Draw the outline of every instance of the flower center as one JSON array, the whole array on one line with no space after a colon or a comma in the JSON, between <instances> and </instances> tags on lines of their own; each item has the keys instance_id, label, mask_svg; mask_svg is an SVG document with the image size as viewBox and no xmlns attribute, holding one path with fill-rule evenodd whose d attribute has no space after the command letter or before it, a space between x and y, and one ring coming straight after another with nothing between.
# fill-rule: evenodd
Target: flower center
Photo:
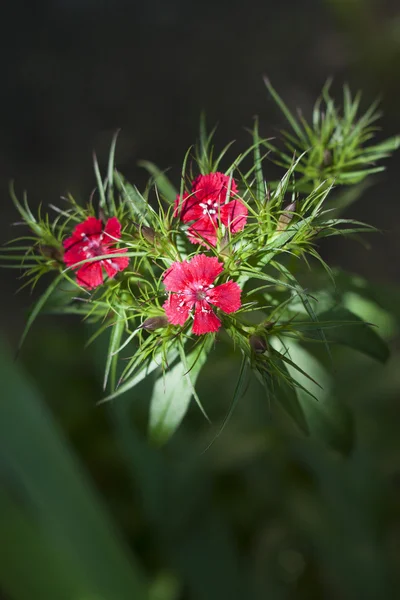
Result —
<instances>
[{"instance_id":1,"label":"flower center","mask_svg":"<svg viewBox=\"0 0 400 600\"><path fill-rule=\"evenodd\" d=\"M100 234L95 236L91 238L85 235L83 237L83 241L85 244L82 248L83 252L85 253L87 258L91 258L102 255L107 253L107 246L103 243L103 239L104 235Z\"/></svg>"},{"instance_id":2,"label":"flower center","mask_svg":"<svg viewBox=\"0 0 400 600\"><path fill-rule=\"evenodd\" d=\"M199 283L194 291L194 300L197 301L203 301L210 302L209 292L214 286L215 285L211 284L205 286Z\"/></svg>"},{"instance_id":3,"label":"flower center","mask_svg":"<svg viewBox=\"0 0 400 600\"><path fill-rule=\"evenodd\" d=\"M199 205L203 210L203 215L206 215L213 216L217 214L218 210L219 203L218 202L211 199L199 203Z\"/></svg>"},{"instance_id":4,"label":"flower center","mask_svg":"<svg viewBox=\"0 0 400 600\"><path fill-rule=\"evenodd\" d=\"M196 300L200 300L199 301L203 300L207 300L207 292L204 290L198 290L196 293Z\"/></svg>"}]
</instances>

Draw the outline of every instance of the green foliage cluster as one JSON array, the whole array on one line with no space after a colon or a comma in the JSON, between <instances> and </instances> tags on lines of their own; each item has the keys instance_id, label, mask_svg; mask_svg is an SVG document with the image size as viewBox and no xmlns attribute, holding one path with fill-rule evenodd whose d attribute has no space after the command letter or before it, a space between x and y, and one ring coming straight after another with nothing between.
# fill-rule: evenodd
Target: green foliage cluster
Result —
<instances>
[{"instance_id":1,"label":"green foliage cluster","mask_svg":"<svg viewBox=\"0 0 400 600\"><path fill-rule=\"evenodd\" d=\"M335 235L355 236L374 229L358 221L340 218L340 210L356 198L366 177L385 168L370 165L388 156L399 144L399 137L377 144L369 143L375 132L373 124L379 116L374 106L359 116L360 95L353 98L345 87L343 112L337 108L326 87L315 107L311 125L301 117L296 120L267 80L269 91L291 126L292 133L283 133L288 151L281 151L267 139L260 137L258 120L251 129L251 146L223 168L232 144L216 154L213 142L214 132L208 133L202 118L199 140L186 154L183 163L179 190L153 163L142 163L152 177L142 193L115 169L115 135L111 148L106 177L102 177L95 158L98 201L92 196L87 206L81 206L70 196L65 210L54 206L55 218L32 214L26 199L20 202L12 190L15 206L32 233L5 247L2 258L8 260L8 265L24 270L25 284L35 285L39 278L48 272L55 272L55 276L30 313L22 340L40 312L81 315L86 321L97 325L91 342L104 332L110 332L103 381L108 391L102 402L112 400L133 389L146 378L151 377L154 384L150 407L149 433L154 442L163 443L177 430L193 397L208 420L207 409L196 390L204 366L213 356L216 341L231 345L241 357L241 366L230 406L217 437L234 409L251 375L260 381L270 410L283 410L300 430L309 434L325 390L319 378L310 373L308 347L312 341L329 359L331 342L347 344L383 362L388 359L388 348L381 336L358 314L341 301L332 270L320 257L317 247L318 240ZM183 194L198 173L206 174L221 169L238 182L240 198L250 211L246 227L234 235L221 226L216 247L209 247L206 252L224 262L224 276L237 282L242 290L242 306L238 312L221 315L223 326L221 333L192 336L190 322L182 327L166 324L162 305L166 298L161 276L173 262L187 259L204 249L190 243L173 210L175 199ZM63 263L62 244L75 225L90 215L105 219L115 215L122 224L122 243L130 260L129 268L91 293L79 286ZM279 182L268 182L264 172L266 160L271 158L286 169ZM317 369L326 385L329 380L329 368L321 364ZM99 258L104 259L119 256L111 253Z\"/></svg>"}]
</instances>

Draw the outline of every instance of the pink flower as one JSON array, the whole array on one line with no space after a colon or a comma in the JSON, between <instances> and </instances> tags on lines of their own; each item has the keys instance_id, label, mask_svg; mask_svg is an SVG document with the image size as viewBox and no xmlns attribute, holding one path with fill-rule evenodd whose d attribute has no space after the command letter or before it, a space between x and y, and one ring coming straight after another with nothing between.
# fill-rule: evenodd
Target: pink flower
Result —
<instances>
[{"instance_id":1,"label":"pink flower","mask_svg":"<svg viewBox=\"0 0 400 600\"><path fill-rule=\"evenodd\" d=\"M102 256L117 253L125 253L128 249L121 249L111 248L121 236L121 226L117 218L113 217L108 220L104 228L101 220L94 217L88 217L84 222L79 224L75 227L71 236L63 242L65 250L64 255L64 261L67 266L78 269L76 274L78 284L89 289L95 288L103 283L103 267L109 277L113 278L117 272L121 271L128 267L129 257L101 258ZM99 257L98 261L89 262L75 268L76 263L95 257Z\"/></svg>"},{"instance_id":2,"label":"pink flower","mask_svg":"<svg viewBox=\"0 0 400 600\"><path fill-rule=\"evenodd\" d=\"M163 306L169 322L178 325L184 325L193 309L194 314L193 333L199 335L216 331L220 328L221 322L212 309L212 304L226 313L231 313L237 311L241 305L240 295L241 291L237 283L230 281L214 287L213 283L217 277L223 270L223 265L214 257L208 257L203 254L197 254L190 261L174 262L164 274L163 278L165 287L171 294Z\"/></svg>"},{"instance_id":3,"label":"pink flower","mask_svg":"<svg viewBox=\"0 0 400 600\"><path fill-rule=\"evenodd\" d=\"M246 207L240 200L235 198L237 194L237 185L233 179L219 172L204 175L200 175L192 182L192 194L185 193L182 198L178 196L175 202L174 216L179 216L183 222L195 221L188 229L188 237L192 243L197 243L207 246L204 240L212 246L216 246L218 226L222 223L233 233L243 230L246 223L248 211ZM231 197L236 199L228 201Z\"/></svg>"}]
</instances>

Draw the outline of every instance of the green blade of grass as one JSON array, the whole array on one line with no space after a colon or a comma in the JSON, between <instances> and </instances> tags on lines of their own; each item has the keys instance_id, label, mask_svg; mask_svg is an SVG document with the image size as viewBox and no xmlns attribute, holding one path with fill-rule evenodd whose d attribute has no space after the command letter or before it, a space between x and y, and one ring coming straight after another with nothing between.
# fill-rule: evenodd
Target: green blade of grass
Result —
<instances>
[{"instance_id":1,"label":"green blade of grass","mask_svg":"<svg viewBox=\"0 0 400 600\"><path fill-rule=\"evenodd\" d=\"M0 552L0 577L2 589L12 600L76 600L108 598L115 600L145 600L147 596L143 576L135 560L116 533L115 527L85 473L37 392L1 346L0 351L0 376L2 383L0 406L0 450L2 458L0 504L0 534L3 541Z\"/></svg>"}]
</instances>

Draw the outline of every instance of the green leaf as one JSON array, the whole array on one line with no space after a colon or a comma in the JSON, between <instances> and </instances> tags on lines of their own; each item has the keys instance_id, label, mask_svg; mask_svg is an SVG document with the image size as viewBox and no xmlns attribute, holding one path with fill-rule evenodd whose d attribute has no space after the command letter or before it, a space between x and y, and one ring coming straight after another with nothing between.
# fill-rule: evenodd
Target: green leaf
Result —
<instances>
[{"instance_id":1,"label":"green leaf","mask_svg":"<svg viewBox=\"0 0 400 600\"><path fill-rule=\"evenodd\" d=\"M272 359L274 368L277 372L270 376L264 372L264 381L269 389L269 396L273 401L278 402L280 406L293 421L302 433L309 434L309 429L308 424L301 404L298 395L301 390L298 390L296 386L292 381L292 377L289 370L291 367L286 365L283 360L278 357L279 352L275 352ZM293 380L298 381L300 376L307 380L305 375L301 375L297 370L293 368L294 372L297 372L297 377L293 374Z\"/></svg>"},{"instance_id":2,"label":"green leaf","mask_svg":"<svg viewBox=\"0 0 400 600\"><path fill-rule=\"evenodd\" d=\"M329 322L336 325L335 327L323 328L324 334L327 341L348 346L365 354L383 363L388 360L390 353L388 346L372 327L346 308L338 306L319 314L318 321ZM311 330L306 334L311 337L315 336L315 331Z\"/></svg>"},{"instance_id":3,"label":"green leaf","mask_svg":"<svg viewBox=\"0 0 400 600\"><path fill-rule=\"evenodd\" d=\"M217 432L211 441L207 446L204 451L205 452L211 447L219 436L220 436L231 417L239 400L244 393L244 389L247 379L249 368L249 362L247 357L243 352L241 365L235 389L229 409L224 418Z\"/></svg>"},{"instance_id":4,"label":"green leaf","mask_svg":"<svg viewBox=\"0 0 400 600\"><path fill-rule=\"evenodd\" d=\"M271 84L268 78L264 76L264 82L269 92L282 112L285 116L292 128L299 138L307 143L307 139L299 124L293 116L286 105Z\"/></svg>"},{"instance_id":5,"label":"green leaf","mask_svg":"<svg viewBox=\"0 0 400 600\"><path fill-rule=\"evenodd\" d=\"M153 176L154 182L158 189L168 202L174 203L177 196L178 192L163 172L155 165L151 162L147 161L140 161L138 164L144 168Z\"/></svg>"},{"instance_id":6,"label":"green leaf","mask_svg":"<svg viewBox=\"0 0 400 600\"><path fill-rule=\"evenodd\" d=\"M96 178L99 195L99 208L100 208L105 211L107 207L106 203L106 199L104 185L102 180L100 171L97 159L96 154L93 154L93 161L95 176Z\"/></svg>"},{"instance_id":7,"label":"green leaf","mask_svg":"<svg viewBox=\"0 0 400 600\"><path fill-rule=\"evenodd\" d=\"M259 119L255 118L253 133L254 159L254 166L256 181L256 192L258 201L261 201L265 195L264 178L262 166L262 162L260 150L260 142L258 126L258 120Z\"/></svg>"},{"instance_id":8,"label":"green leaf","mask_svg":"<svg viewBox=\"0 0 400 600\"><path fill-rule=\"evenodd\" d=\"M196 347L187 357L188 370L186 364L181 360L174 366L165 373L162 374L155 383L152 395L150 408L149 435L152 440L158 444L165 443L173 434L180 424L188 409L190 401L194 393L194 386L201 369L205 362L211 345L207 343L203 347L200 353Z\"/></svg>"},{"instance_id":9,"label":"green leaf","mask_svg":"<svg viewBox=\"0 0 400 600\"><path fill-rule=\"evenodd\" d=\"M330 216L336 217L360 198L363 194L373 183L370 179L365 179L361 182L352 186L341 189L325 202L324 208L330 211Z\"/></svg>"},{"instance_id":10,"label":"green leaf","mask_svg":"<svg viewBox=\"0 0 400 600\"><path fill-rule=\"evenodd\" d=\"M127 205L133 219L138 219L140 223L149 226L152 222L152 213L154 213L154 209L149 204L136 187L127 182L127 181L119 171L115 171L115 180L116 186L122 195L123 200Z\"/></svg>"},{"instance_id":11,"label":"green leaf","mask_svg":"<svg viewBox=\"0 0 400 600\"><path fill-rule=\"evenodd\" d=\"M0 452L2 457L0 503L0 536L3 541L0 559L0 576L2 591L13 600L74 600L111 598L117 600L146 599L143 577L131 554L116 534L114 526L80 465L72 453L68 444L35 389L30 385L21 371L8 357L3 347L0 347L0 374L2 389L0 404Z\"/></svg>"},{"instance_id":12,"label":"green leaf","mask_svg":"<svg viewBox=\"0 0 400 600\"><path fill-rule=\"evenodd\" d=\"M107 195L108 203L110 214L115 215L116 213L116 208L114 196L114 172L115 152L118 135L120 130L117 130L113 137L110 149L108 165L107 174Z\"/></svg>"},{"instance_id":13,"label":"green leaf","mask_svg":"<svg viewBox=\"0 0 400 600\"><path fill-rule=\"evenodd\" d=\"M118 357L117 349L119 348L126 323L126 317L125 312L120 308L121 315L116 315L117 319L111 327L111 331L104 376L103 385L103 389L106 390L108 378L111 372L111 389L114 390L116 382L116 372Z\"/></svg>"},{"instance_id":14,"label":"green leaf","mask_svg":"<svg viewBox=\"0 0 400 600\"><path fill-rule=\"evenodd\" d=\"M160 365L159 361L160 357L156 357L155 359L148 360L144 360L135 370L132 376L121 384L118 388L106 397L99 401L98 404L102 404L114 399L132 389L141 382L144 378L157 369ZM168 364L171 365L176 359L178 355L178 350L172 350L168 355Z\"/></svg>"},{"instance_id":15,"label":"green leaf","mask_svg":"<svg viewBox=\"0 0 400 600\"><path fill-rule=\"evenodd\" d=\"M64 275L62 273L57 276L40 297L32 309L30 313L26 324L19 343L17 353L19 352L26 338L26 337L36 318L53 292L57 287Z\"/></svg>"},{"instance_id":16,"label":"green leaf","mask_svg":"<svg viewBox=\"0 0 400 600\"><path fill-rule=\"evenodd\" d=\"M390 285L368 281L359 275L349 273L340 269L335 269L333 273L338 291L341 295L345 304L346 302L346 294L352 293L378 305L380 308L392 315L400 324L400 289L398 286Z\"/></svg>"},{"instance_id":17,"label":"green leaf","mask_svg":"<svg viewBox=\"0 0 400 600\"><path fill-rule=\"evenodd\" d=\"M290 374L304 389L297 389L297 396L310 433L313 436L341 451L347 451L351 448L353 441L353 428L352 419L348 409L342 403L340 399L332 396L331 391L333 384L332 374L328 372L316 358L299 344L292 340L284 341L292 361L298 368L287 364L287 368ZM298 369L304 370L310 377L301 374ZM312 381L316 381L318 385Z\"/></svg>"}]
</instances>

